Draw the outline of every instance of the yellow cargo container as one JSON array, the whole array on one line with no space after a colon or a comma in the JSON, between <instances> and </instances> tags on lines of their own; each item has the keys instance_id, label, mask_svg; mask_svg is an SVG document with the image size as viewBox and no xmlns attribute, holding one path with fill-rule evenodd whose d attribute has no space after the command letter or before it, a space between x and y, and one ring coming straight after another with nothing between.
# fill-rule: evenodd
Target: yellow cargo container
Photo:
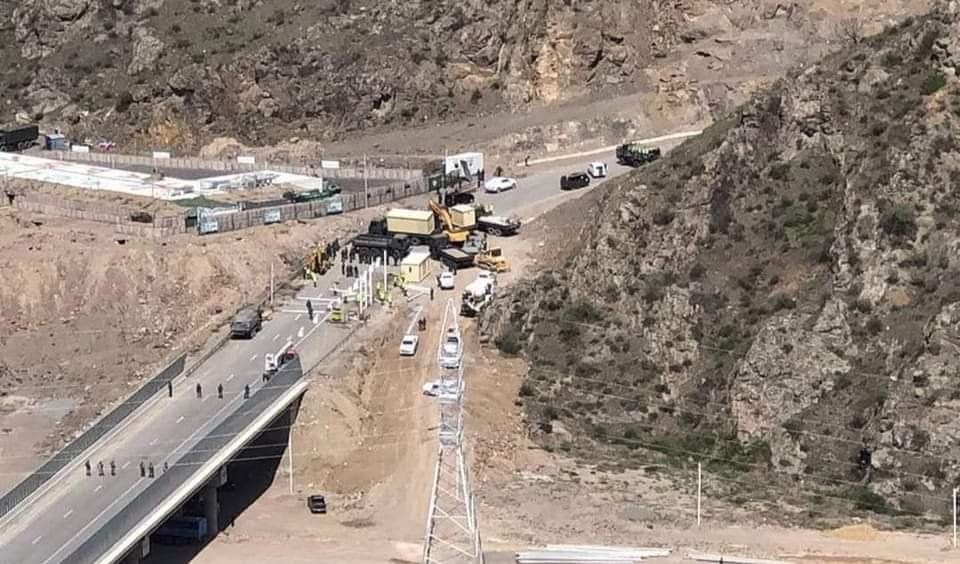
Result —
<instances>
[{"instance_id":1,"label":"yellow cargo container","mask_svg":"<svg viewBox=\"0 0 960 564\"><path fill-rule=\"evenodd\" d=\"M400 266L401 272L407 283L420 283L429 276L431 270L430 261L430 256L428 252L412 252L400 262Z\"/></svg>"},{"instance_id":2,"label":"yellow cargo container","mask_svg":"<svg viewBox=\"0 0 960 564\"><path fill-rule=\"evenodd\" d=\"M398 233L427 236L433 233L435 228L434 213L428 210L392 209L387 212L386 216L387 230L392 233Z\"/></svg>"},{"instance_id":3,"label":"yellow cargo container","mask_svg":"<svg viewBox=\"0 0 960 564\"><path fill-rule=\"evenodd\" d=\"M476 224L476 211L474 206L462 204L451 207L450 210L451 220L456 227L467 228L473 228Z\"/></svg>"}]
</instances>

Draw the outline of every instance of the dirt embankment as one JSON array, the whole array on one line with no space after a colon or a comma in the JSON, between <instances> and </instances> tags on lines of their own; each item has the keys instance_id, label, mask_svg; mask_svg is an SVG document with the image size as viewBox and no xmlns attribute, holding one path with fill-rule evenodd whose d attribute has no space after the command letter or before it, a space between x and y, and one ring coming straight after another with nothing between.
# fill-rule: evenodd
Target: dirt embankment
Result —
<instances>
[{"instance_id":1,"label":"dirt embankment","mask_svg":"<svg viewBox=\"0 0 960 564\"><path fill-rule=\"evenodd\" d=\"M191 235L159 240L128 239L122 246L116 240L111 226L26 214L0 209L0 268L3 272L0 296L0 394L4 399L1 415L40 400L68 399L74 409L40 447L55 448L71 437L72 433L109 403L126 394L182 348L200 345L242 304L260 298L268 287L272 263L278 280L300 267L308 245L357 231L366 215L343 216L306 224L293 224L201 238Z\"/></svg>"}]
</instances>

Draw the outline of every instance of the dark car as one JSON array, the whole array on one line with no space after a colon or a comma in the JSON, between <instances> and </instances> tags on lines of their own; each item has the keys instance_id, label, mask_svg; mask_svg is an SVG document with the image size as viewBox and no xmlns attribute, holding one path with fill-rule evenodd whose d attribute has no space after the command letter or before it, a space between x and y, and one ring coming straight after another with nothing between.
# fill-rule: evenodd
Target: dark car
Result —
<instances>
[{"instance_id":1,"label":"dark car","mask_svg":"<svg viewBox=\"0 0 960 564\"><path fill-rule=\"evenodd\" d=\"M590 183L590 176L583 172L576 172L561 177L560 184L561 190L569 190L581 188L588 186Z\"/></svg>"},{"instance_id":2,"label":"dark car","mask_svg":"<svg viewBox=\"0 0 960 564\"><path fill-rule=\"evenodd\" d=\"M315 514L327 514L327 509L326 502L324 496L320 495L312 495L307 498L307 504L310 511Z\"/></svg>"}]
</instances>

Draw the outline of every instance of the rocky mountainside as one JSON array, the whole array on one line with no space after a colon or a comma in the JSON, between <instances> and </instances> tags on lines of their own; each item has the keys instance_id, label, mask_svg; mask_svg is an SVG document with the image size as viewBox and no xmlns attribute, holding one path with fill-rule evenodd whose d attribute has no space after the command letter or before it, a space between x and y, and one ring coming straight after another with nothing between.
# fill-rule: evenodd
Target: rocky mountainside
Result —
<instances>
[{"instance_id":1,"label":"rocky mountainside","mask_svg":"<svg viewBox=\"0 0 960 564\"><path fill-rule=\"evenodd\" d=\"M960 377L960 261L960 195L960 149L956 141L960 119L960 7L952 1L927 16L907 20L813 66L796 71L664 158L572 205L588 205L577 241L568 261L507 293L483 322L503 352L525 354L531 367L520 395L532 430L547 446L575 452L591 460L638 466L650 464L655 451L681 467L701 461L745 500L804 493L815 497L793 513L815 513L827 499L852 500L857 508L908 516L949 515L949 491L960 477Z\"/></svg>"},{"instance_id":2,"label":"rocky mountainside","mask_svg":"<svg viewBox=\"0 0 960 564\"><path fill-rule=\"evenodd\" d=\"M213 135L228 134L258 145L296 136L324 140L364 128L428 123L518 109L585 96L636 91L664 78L648 69L677 45L690 44L719 32L735 34L765 20L786 22L771 38L790 32L805 38L801 48L767 39L763 49L795 60L798 53L836 38L829 9L835 3L816 0L805 6L768 0L731 3L718 0L597 1L495 0L438 1L325 0L305 3L292 0L26 0L0 2L0 57L5 63L0 82L7 103L0 105L0 120L37 121L69 130L74 136L111 137L123 145L131 139L191 150ZM864 0L868 14L879 16L903 13L910 1L887 2L879 8ZM699 55L717 69L723 64L704 51ZM733 40L728 36L720 50L729 51Z\"/></svg>"}]
</instances>

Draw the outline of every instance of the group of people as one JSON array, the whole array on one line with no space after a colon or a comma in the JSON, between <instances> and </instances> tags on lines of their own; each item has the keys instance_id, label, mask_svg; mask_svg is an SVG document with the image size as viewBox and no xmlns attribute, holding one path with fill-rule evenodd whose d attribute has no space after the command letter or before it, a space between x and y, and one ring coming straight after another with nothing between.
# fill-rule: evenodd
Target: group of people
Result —
<instances>
[{"instance_id":1,"label":"group of people","mask_svg":"<svg viewBox=\"0 0 960 564\"><path fill-rule=\"evenodd\" d=\"M146 463L142 459L139 464L141 477L155 478L156 474L153 461ZM104 464L103 461L98 461L97 466L98 476L105 476ZM87 476L92 476L92 466L90 460L85 460L85 471ZM111 476L116 476L116 464L114 460L110 460L109 465L109 471ZM169 462L163 462L163 472L169 471Z\"/></svg>"}]
</instances>

